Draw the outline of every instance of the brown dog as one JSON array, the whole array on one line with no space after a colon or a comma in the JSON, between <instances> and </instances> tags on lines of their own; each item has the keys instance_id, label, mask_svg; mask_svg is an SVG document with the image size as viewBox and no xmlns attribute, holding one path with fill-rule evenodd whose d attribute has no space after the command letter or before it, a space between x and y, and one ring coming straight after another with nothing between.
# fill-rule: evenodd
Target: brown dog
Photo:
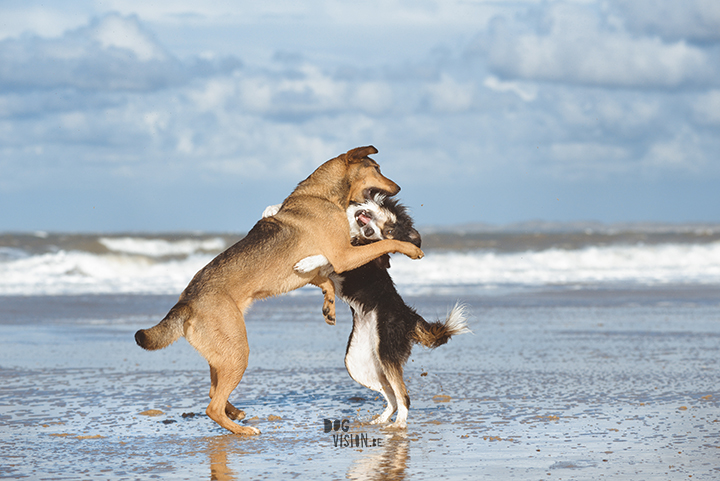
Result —
<instances>
[{"instance_id":1,"label":"brown dog","mask_svg":"<svg viewBox=\"0 0 720 481\"><path fill-rule=\"evenodd\" d=\"M136 343L146 349L153 350L165 347L183 335L208 361L211 375L210 402L206 410L207 415L221 426L236 434L260 434L256 428L241 426L231 421L242 419L245 414L228 402L229 396L241 380L248 363L249 352L243 313L254 300L277 295L296 289L314 280L314 274L297 273L292 267L300 260L313 255L325 255L337 274L354 269L384 254L399 252L417 260L423 256L422 250L410 243L393 240L383 240L363 246L352 246L346 210L351 202L362 202L376 191L394 196L400 189L395 183L381 175L378 164L367 156L378 152L373 146L354 149L326 162L297 186L276 215L260 220L243 239L223 252L197 273L181 295L179 301L159 324L150 329L138 331L135 335Z\"/></svg>"}]
</instances>

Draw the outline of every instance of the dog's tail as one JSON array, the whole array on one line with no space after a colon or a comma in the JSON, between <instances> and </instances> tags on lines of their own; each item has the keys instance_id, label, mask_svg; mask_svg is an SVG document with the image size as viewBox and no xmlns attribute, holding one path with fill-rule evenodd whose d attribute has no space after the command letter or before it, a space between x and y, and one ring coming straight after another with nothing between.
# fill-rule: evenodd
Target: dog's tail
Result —
<instances>
[{"instance_id":1,"label":"dog's tail","mask_svg":"<svg viewBox=\"0 0 720 481\"><path fill-rule=\"evenodd\" d=\"M186 303L180 302L173 307L164 318L155 326L149 329L138 330L135 334L135 339L137 344L141 347L147 350L156 350L164 348L179 339L184 333L183 325L185 321L192 316L192 308Z\"/></svg>"},{"instance_id":2,"label":"dog's tail","mask_svg":"<svg viewBox=\"0 0 720 481\"><path fill-rule=\"evenodd\" d=\"M467 316L466 307L460 304L456 304L449 314L445 322L437 321L430 324L420 317L412 336L414 340L428 348L435 348L446 343L452 336L460 334L472 332L467 325Z\"/></svg>"}]
</instances>

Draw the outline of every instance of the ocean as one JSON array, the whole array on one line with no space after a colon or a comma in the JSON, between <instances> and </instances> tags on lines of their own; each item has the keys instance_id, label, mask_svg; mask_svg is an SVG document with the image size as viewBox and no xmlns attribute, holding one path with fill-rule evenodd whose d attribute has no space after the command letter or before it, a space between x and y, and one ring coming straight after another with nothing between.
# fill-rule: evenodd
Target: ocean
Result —
<instances>
[{"instance_id":1,"label":"ocean","mask_svg":"<svg viewBox=\"0 0 720 481\"><path fill-rule=\"evenodd\" d=\"M244 422L263 431L252 439L230 435L205 416L210 378L206 362L183 339L163 350L147 353L134 344L134 331L157 324L195 273L243 234L207 233L164 234L148 233L96 234L0 233L0 479L388 479L392 480L477 479L719 479L720 468L720 225L620 225L536 223L501 227L474 225L449 229L421 228L425 258L415 261L394 254L390 272L406 302L428 320L442 319L457 301L468 306L471 331L432 351L416 346L404 372L411 401L407 430L397 432L367 423L384 408L382 397L352 381L342 363L351 326L350 310L340 302L337 326L326 326L321 315L322 295L313 286L253 304L246 317L251 363L230 400L248 414Z\"/></svg>"},{"instance_id":2,"label":"ocean","mask_svg":"<svg viewBox=\"0 0 720 481\"><path fill-rule=\"evenodd\" d=\"M401 291L410 294L445 292L464 293L491 293L495 290L563 286L569 288L612 285L720 284L720 225L667 226L659 225L588 226L584 225L541 225L499 229L472 227L445 232L432 228L423 233L423 247L427 256L420 262L394 255L392 275ZM223 234L58 234L38 232L31 234L0 234L0 295L155 294L176 294L182 291L194 274L220 252L240 239L243 235Z\"/></svg>"}]
</instances>

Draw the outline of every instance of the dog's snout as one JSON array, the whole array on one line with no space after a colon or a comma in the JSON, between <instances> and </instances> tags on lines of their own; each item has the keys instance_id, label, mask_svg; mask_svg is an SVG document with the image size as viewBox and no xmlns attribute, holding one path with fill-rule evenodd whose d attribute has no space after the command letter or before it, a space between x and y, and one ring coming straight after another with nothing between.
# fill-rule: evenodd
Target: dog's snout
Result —
<instances>
[{"instance_id":1,"label":"dog's snout","mask_svg":"<svg viewBox=\"0 0 720 481\"><path fill-rule=\"evenodd\" d=\"M374 236L375 232L373 228L371 226L367 225L362 230L363 234L366 238L370 238Z\"/></svg>"}]
</instances>

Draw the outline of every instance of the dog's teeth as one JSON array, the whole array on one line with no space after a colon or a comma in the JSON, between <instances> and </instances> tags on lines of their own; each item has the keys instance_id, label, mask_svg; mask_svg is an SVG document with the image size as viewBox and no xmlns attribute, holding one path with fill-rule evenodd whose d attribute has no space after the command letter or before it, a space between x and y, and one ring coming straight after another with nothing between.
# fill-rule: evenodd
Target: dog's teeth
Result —
<instances>
[{"instance_id":1,"label":"dog's teeth","mask_svg":"<svg viewBox=\"0 0 720 481\"><path fill-rule=\"evenodd\" d=\"M366 225L371 222L371 218L364 213L362 212L358 215L358 219L359 223L361 223L362 226Z\"/></svg>"}]
</instances>

